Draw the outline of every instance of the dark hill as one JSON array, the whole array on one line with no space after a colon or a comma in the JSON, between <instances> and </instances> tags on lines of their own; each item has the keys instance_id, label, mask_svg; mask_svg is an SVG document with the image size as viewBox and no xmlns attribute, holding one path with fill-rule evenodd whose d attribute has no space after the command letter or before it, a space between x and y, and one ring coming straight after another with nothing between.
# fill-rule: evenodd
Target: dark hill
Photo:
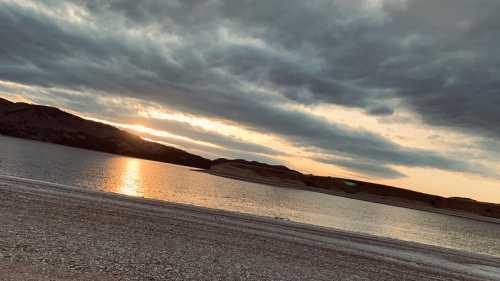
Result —
<instances>
[{"instance_id":1,"label":"dark hill","mask_svg":"<svg viewBox=\"0 0 500 281\"><path fill-rule=\"evenodd\" d=\"M158 161L195 167L204 169L210 166L211 161L204 158L179 149L144 140L138 136L108 125L84 119L53 107L20 103L14 103L0 98L0 134L16 137L46 142L99 151L123 155Z\"/></svg>"},{"instance_id":2,"label":"dark hill","mask_svg":"<svg viewBox=\"0 0 500 281\"><path fill-rule=\"evenodd\" d=\"M213 161L210 170L214 174L256 182L287 187L296 186L302 186L314 188L318 191L328 193L329 190L337 194L344 194L348 197L361 199L369 197L382 199L388 202L400 202L394 205L417 205L423 207L435 209L450 210L476 214L478 215L496 218L500 218L500 205L496 204L479 202L471 199L455 197L447 198L390 186L355 180L332 177L328 177L312 175L306 175L286 167L266 164L253 161L218 159Z\"/></svg>"}]
</instances>

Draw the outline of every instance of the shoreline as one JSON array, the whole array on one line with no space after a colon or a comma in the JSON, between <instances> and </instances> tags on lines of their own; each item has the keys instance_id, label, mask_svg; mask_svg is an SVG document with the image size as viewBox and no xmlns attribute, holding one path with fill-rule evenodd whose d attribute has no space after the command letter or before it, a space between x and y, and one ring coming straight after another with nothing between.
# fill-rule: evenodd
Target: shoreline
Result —
<instances>
[{"instance_id":1,"label":"shoreline","mask_svg":"<svg viewBox=\"0 0 500 281\"><path fill-rule=\"evenodd\" d=\"M410 209L427 212L457 217L494 224L500 224L500 219L478 215L475 214L447 209L443 209L435 208L412 202L403 202L365 193L351 194L339 191L330 190L302 185L283 184L270 180L242 177L216 172L210 170L192 169L193 171L210 174L210 175L246 182L260 184L281 188L288 188L320 193L333 196L337 196L356 200L402 208Z\"/></svg>"},{"instance_id":2,"label":"shoreline","mask_svg":"<svg viewBox=\"0 0 500 281\"><path fill-rule=\"evenodd\" d=\"M40 141L31 139L21 138L0 134L1 137L9 138L27 142L40 143L80 150L89 151L96 153L103 154L113 157L124 157L164 164L190 168L192 171L205 173L215 176L251 183L262 184L275 187L284 188L288 188L308 191L357 200L396 207L404 208L457 217L478 221L497 224L500 224L500 220L492 217L483 216L470 213L448 209L440 209L412 202L403 202L365 193L351 194L339 191L318 188L302 185L285 184L271 180L251 178L237 176L213 171L209 169L203 169L177 164L131 156L124 155L84 148L74 147L61 144ZM0 174L0 179L3 177Z\"/></svg>"},{"instance_id":3,"label":"shoreline","mask_svg":"<svg viewBox=\"0 0 500 281\"><path fill-rule=\"evenodd\" d=\"M16 212L21 212L17 206L23 206L28 209L35 205L43 211L38 212L28 210L23 220L13 220L11 227L24 231L32 226L22 224L31 219L35 222L39 220L46 224L55 223L61 224L59 220L49 221L53 217L59 218L70 225L64 231L90 232L90 237L95 237L101 228L110 228L111 233L122 225L109 224L108 217L119 218L124 224L133 223L141 224L152 219L153 223L149 228L173 224L181 225L188 230L179 236L172 235L181 242L176 247L194 243L191 239L182 238L195 232L204 237L218 240L217 248L236 250L228 259L236 255L245 260L250 250L257 245L265 249L274 246L273 251L261 253L262 249L254 254L258 260L277 252L291 250L296 257L293 262L300 266L310 258L307 253L320 253L330 262L342 262L332 256L346 256L347 267L338 270L348 274L358 274L355 272L361 263L374 270L384 266L392 270L401 269L412 274L426 276L408 280L426 280L432 276L438 276L437 280L500 280L500 257L496 257L379 237L263 217L147 199L41 182L39 181L0 177L0 190L1 198L13 198L17 200L0 199L0 207L5 215L0 220L15 218ZM376 278L359 280L398 280L395 275L393 279L387 277L388 272L379 272ZM2 228L0 232L1 239L18 239L9 235L11 230ZM153 232L149 239L167 239L161 232ZM125 245L135 244L139 241L127 236L123 237ZM80 215L85 219L65 221L65 216ZM40 241L32 241L38 236L29 236L24 244L36 244ZM55 230L49 229L44 235L63 235ZM278 267L278 272L268 274L289 274ZM4 262L2 258L2 243L0 243L0 265ZM142 233L144 227L138 227L135 231ZM234 244L227 242L237 238L238 243ZM89 246L98 242L90 239ZM311 275L319 268L312 267ZM94 224L95 220L102 220L105 222ZM112 234L103 239L114 239ZM310 270L307 265L299 270ZM216 238L210 238L213 233L217 233ZM31 253L21 248L23 254ZM190 258L189 252L182 253ZM332 271L336 267L327 267ZM78 227L71 225L78 222Z\"/></svg>"}]
</instances>

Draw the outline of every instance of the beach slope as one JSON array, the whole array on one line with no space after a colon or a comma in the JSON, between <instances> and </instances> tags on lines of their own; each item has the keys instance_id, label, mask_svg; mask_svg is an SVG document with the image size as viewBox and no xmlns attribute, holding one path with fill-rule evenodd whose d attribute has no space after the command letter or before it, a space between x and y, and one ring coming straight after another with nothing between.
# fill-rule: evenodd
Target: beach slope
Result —
<instances>
[{"instance_id":1,"label":"beach slope","mask_svg":"<svg viewBox=\"0 0 500 281\"><path fill-rule=\"evenodd\" d=\"M381 238L272 219L112 194L12 178L1 177L0 185L0 280L198 280L487 280L500 280L500 259L412 243Z\"/></svg>"}]
</instances>

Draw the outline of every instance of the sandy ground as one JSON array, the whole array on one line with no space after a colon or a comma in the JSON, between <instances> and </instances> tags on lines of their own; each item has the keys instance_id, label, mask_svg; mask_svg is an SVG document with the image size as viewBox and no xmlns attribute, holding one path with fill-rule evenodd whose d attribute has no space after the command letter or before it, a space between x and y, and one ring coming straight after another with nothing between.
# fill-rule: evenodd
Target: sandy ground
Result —
<instances>
[{"instance_id":1,"label":"sandy ground","mask_svg":"<svg viewBox=\"0 0 500 281\"><path fill-rule=\"evenodd\" d=\"M386 239L258 217L188 206L59 186L2 178L0 182L0 281L58 280L478 280L500 280L500 259L417 244Z\"/></svg>"}]
</instances>

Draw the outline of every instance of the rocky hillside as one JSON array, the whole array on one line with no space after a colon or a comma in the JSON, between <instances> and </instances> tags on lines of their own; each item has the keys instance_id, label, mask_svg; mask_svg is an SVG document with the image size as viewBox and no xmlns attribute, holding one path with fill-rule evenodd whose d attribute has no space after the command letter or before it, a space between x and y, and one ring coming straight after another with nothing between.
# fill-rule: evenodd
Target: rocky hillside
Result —
<instances>
[{"instance_id":1,"label":"rocky hillside","mask_svg":"<svg viewBox=\"0 0 500 281\"><path fill-rule=\"evenodd\" d=\"M179 149L144 140L138 136L108 125L84 119L53 107L20 103L14 103L0 98L0 134L16 137L46 142L111 153L170 163L195 167L204 169L210 167L211 161L204 158Z\"/></svg>"}]
</instances>

